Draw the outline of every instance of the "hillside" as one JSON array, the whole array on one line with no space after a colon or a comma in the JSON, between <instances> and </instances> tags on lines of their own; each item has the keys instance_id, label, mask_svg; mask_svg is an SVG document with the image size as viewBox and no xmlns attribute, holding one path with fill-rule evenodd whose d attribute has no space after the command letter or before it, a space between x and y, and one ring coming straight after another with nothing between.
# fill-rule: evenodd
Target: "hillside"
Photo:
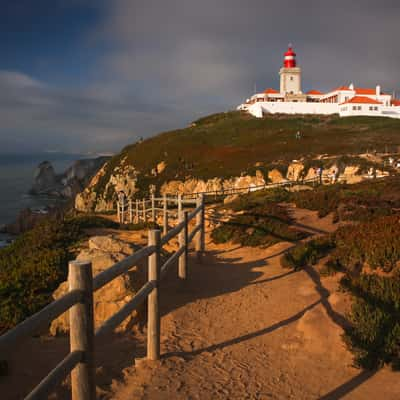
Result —
<instances>
[{"instance_id":1,"label":"hillside","mask_svg":"<svg viewBox=\"0 0 400 400\"><path fill-rule=\"evenodd\" d=\"M130 194L136 192L140 195L149 191L149 185L155 185L157 192L165 182L176 181L186 181L192 178L205 181L216 178L221 179L228 179L245 175L255 176L257 169L266 180L268 171L276 167L285 175L289 163L294 159L312 160L321 155L341 157L339 169L345 165L362 163L361 159L351 159L356 155L371 152L397 152L400 141L400 121L387 118L365 117L340 118L336 116L283 116L275 115L260 119L238 112L231 112L208 116L196 121L186 128L163 133L149 139L128 146L110 160L94 179L89 188L80 199L80 208L110 209L115 190L123 190ZM296 132L300 132L301 138L296 138ZM312 165L320 165L323 160Z\"/></svg>"}]
</instances>

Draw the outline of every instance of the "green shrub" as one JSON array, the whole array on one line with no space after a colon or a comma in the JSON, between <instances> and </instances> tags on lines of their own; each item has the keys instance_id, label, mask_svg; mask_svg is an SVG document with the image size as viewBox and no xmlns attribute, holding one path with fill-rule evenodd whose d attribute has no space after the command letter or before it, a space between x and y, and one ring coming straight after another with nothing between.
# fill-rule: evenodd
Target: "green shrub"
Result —
<instances>
[{"instance_id":1,"label":"green shrub","mask_svg":"<svg viewBox=\"0 0 400 400\"><path fill-rule=\"evenodd\" d=\"M356 362L360 367L372 369L381 366L385 363L390 363L396 369L400 369L400 281L399 276L393 277L383 277L375 275L363 275L351 278L347 276L341 283L355 295L349 318L352 325L347 331L347 340L356 356Z\"/></svg>"},{"instance_id":2,"label":"green shrub","mask_svg":"<svg viewBox=\"0 0 400 400\"><path fill-rule=\"evenodd\" d=\"M389 273L400 259L400 216L379 217L369 222L362 223L355 225L349 225L339 228L335 234L335 242L336 248L331 257L333 262L350 271L355 272L367 264L373 269L380 268Z\"/></svg>"},{"instance_id":3,"label":"green shrub","mask_svg":"<svg viewBox=\"0 0 400 400\"><path fill-rule=\"evenodd\" d=\"M0 332L6 331L42 308L51 301L51 295L60 282L66 279L68 261L74 258L73 248L84 236L84 229L98 227L114 227L115 223L100 217L93 217L79 216L66 218L56 217L51 217L39 223L31 230L21 235L9 246L0 250Z\"/></svg>"},{"instance_id":4,"label":"green shrub","mask_svg":"<svg viewBox=\"0 0 400 400\"><path fill-rule=\"evenodd\" d=\"M280 261L282 266L286 268L291 268L297 270L299 270L307 266L313 265L320 259L327 255L330 250L334 247L334 245L330 236L324 236L301 244L293 248L288 251L282 256Z\"/></svg>"}]
</instances>

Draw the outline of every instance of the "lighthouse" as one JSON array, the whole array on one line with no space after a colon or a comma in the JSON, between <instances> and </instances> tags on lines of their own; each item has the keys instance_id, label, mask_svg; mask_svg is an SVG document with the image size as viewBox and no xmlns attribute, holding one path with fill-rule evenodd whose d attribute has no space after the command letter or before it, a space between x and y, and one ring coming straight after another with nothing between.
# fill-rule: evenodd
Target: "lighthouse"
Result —
<instances>
[{"instance_id":1,"label":"lighthouse","mask_svg":"<svg viewBox=\"0 0 400 400\"><path fill-rule=\"evenodd\" d=\"M289 45L287 50L284 54L283 66L280 70L280 93L286 96L285 97L286 101L307 101L301 90L301 68L297 66L296 55L291 45Z\"/></svg>"}]
</instances>

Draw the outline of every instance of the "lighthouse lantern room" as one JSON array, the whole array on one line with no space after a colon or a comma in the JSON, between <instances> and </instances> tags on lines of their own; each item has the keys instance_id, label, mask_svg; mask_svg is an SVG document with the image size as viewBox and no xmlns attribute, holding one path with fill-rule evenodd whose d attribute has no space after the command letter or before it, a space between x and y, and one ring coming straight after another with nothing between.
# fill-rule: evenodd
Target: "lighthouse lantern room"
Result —
<instances>
[{"instance_id":1,"label":"lighthouse lantern room","mask_svg":"<svg viewBox=\"0 0 400 400\"><path fill-rule=\"evenodd\" d=\"M280 93L284 94L287 101L306 101L306 96L303 95L301 89L301 68L297 66L296 58L296 54L293 50L292 45L289 45L288 49L284 55L283 67L280 70Z\"/></svg>"}]
</instances>

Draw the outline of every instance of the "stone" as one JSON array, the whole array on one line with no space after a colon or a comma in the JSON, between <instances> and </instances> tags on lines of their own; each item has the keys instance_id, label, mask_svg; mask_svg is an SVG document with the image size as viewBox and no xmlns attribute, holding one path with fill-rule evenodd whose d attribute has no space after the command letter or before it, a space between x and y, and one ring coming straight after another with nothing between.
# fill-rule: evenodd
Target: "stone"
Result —
<instances>
[{"instance_id":1,"label":"stone","mask_svg":"<svg viewBox=\"0 0 400 400\"><path fill-rule=\"evenodd\" d=\"M128 272L119 276L103 287L98 290L94 293L94 316L95 328L99 327L133 298L135 294L143 285L146 281L146 260L141 261ZM97 275L101 272L109 268L117 262L121 261L129 255L133 254L133 250L129 243L120 240L113 237L101 236L96 236L89 239L89 245L79 253L76 260L89 260L92 262L93 276ZM55 335L69 331L69 323L68 312L66 312L52 322L50 329L50 334ZM125 320L120 324L116 330L118 332L124 331L134 324L141 321L143 312L143 306L138 312L134 312ZM68 281L62 282L53 294L54 299L61 298L68 290Z\"/></svg>"},{"instance_id":2,"label":"stone","mask_svg":"<svg viewBox=\"0 0 400 400\"><path fill-rule=\"evenodd\" d=\"M303 171L304 171L304 165L301 163L295 162L297 163L293 163L289 164L286 178L291 181L297 181L301 179Z\"/></svg>"},{"instance_id":3,"label":"stone","mask_svg":"<svg viewBox=\"0 0 400 400\"><path fill-rule=\"evenodd\" d=\"M272 170L268 172L268 178L271 183L279 183L287 180L285 179L280 171L276 169L272 169Z\"/></svg>"},{"instance_id":4,"label":"stone","mask_svg":"<svg viewBox=\"0 0 400 400\"><path fill-rule=\"evenodd\" d=\"M161 174L165 169L167 165L165 161L161 161L163 162L158 163L156 167L157 174Z\"/></svg>"},{"instance_id":5,"label":"stone","mask_svg":"<svg viewBox=\"0 0 400 400\"><path fill-rule=\"evenodd\" d=\"M133 250L130 244L115 238L112 236L106 235L104 236L95 236L90 238L88 242L89 250L99 250L103 252L110 253L121 253L125 255L131 255Z\"/></svg>"},{"instance_id":6,"label":"stone","mask_svg":"<svg viewBox=\"0 0 400 400\"><path fill-rule=\"evenodd\" d=\"M223 201L224 204L228 204L238 199L239 197L240 196L236 194L234 195L230 195L225 197Z\"/></svg>"}]
</instances>

